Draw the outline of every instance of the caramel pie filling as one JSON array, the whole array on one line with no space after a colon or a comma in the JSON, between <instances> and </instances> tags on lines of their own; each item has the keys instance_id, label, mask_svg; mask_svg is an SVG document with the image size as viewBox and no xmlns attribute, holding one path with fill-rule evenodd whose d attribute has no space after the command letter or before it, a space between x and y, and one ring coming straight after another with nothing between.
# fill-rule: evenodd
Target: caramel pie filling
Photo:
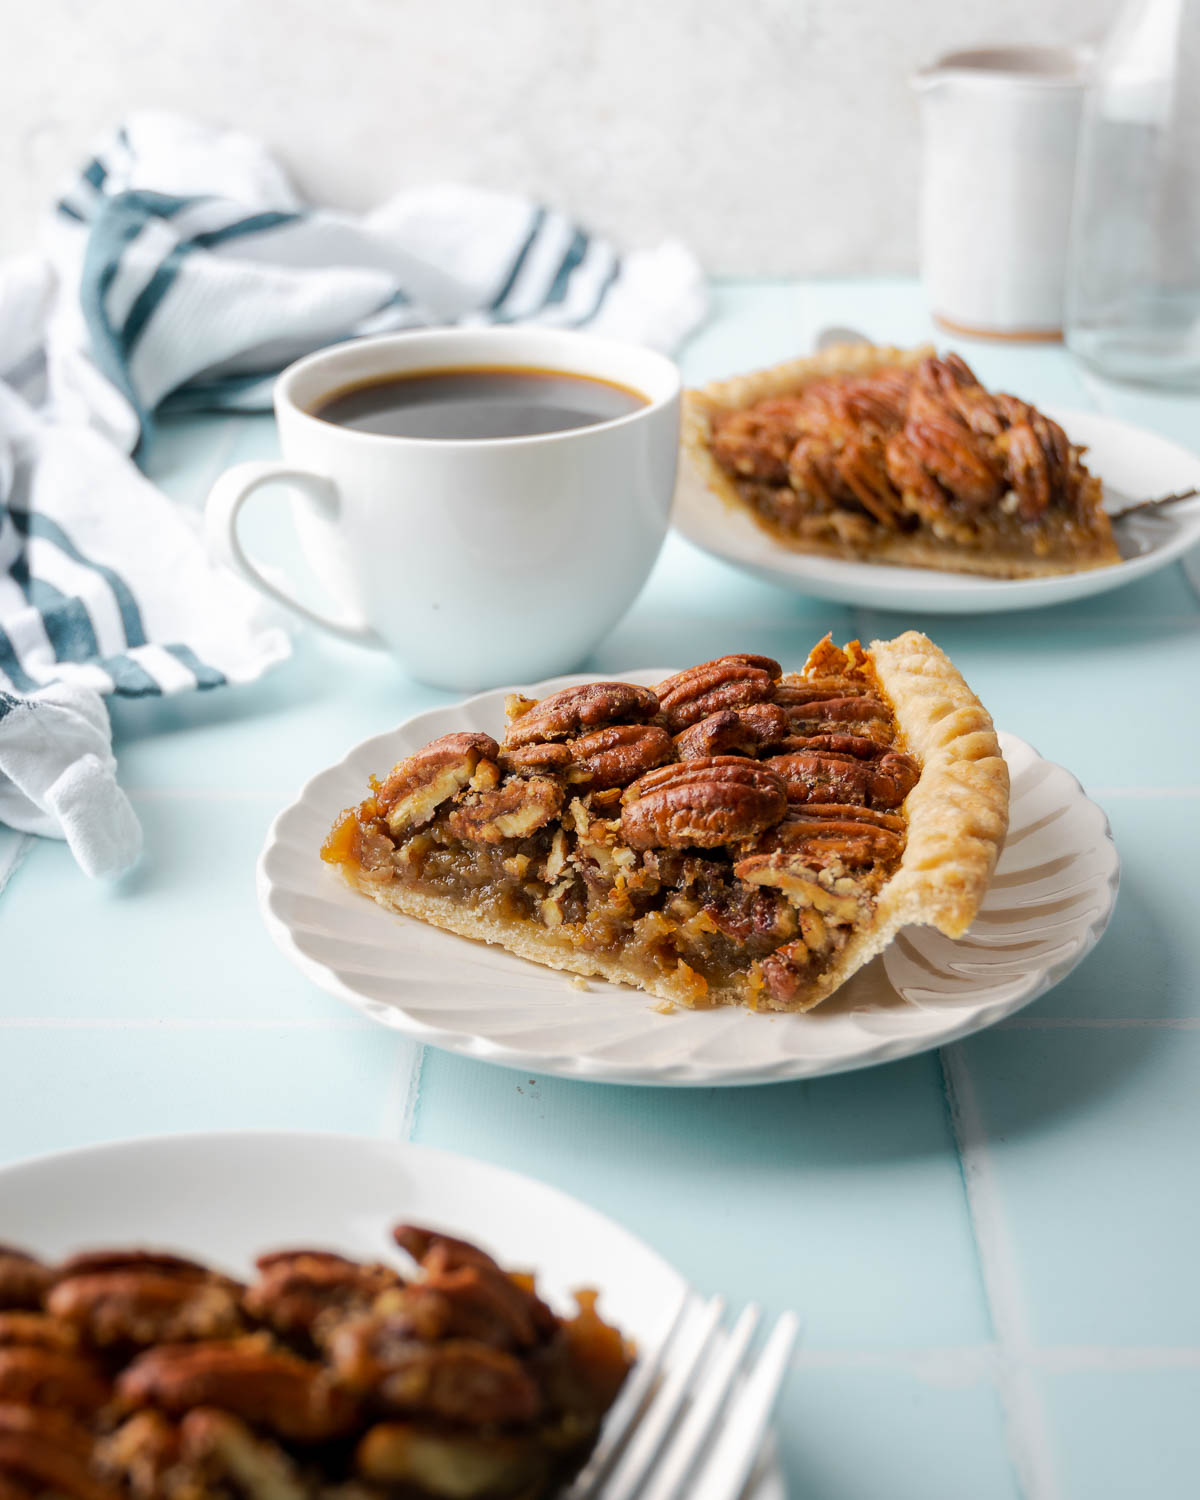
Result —
<instances>
[{"instance_id":1,"label":"caramel pie filling","mask_svg":"<svg viewBox=\"0 0 1200 1500\"><path fill-rule=\"evenodd\" d=\"M841 375L817 379L794 395L776 396L714 418L710 450L758 521L781 540L817 544L864 556L901 538L929 537L939 544L1018 559L1072 556L1084 567L1121 561L1101 501L1101 484L1082 464L1083 449L1070 443L1061 427L1036 408L1012 396L987 391L960 357L927 358L914 368L886 368L869 375Z\"/></svg>"},{"instance_id":2,"label":"caramel pie filling","mask_svg":"<svg viewBox=\"0 0 1200 1500\"><path fill-rule=\"evenodd\" d=\"M905 800L920 775L866 653L856 641L841 650L825 639L798 674L786 674L769 658L736 654L696 667L650 689L623 683L591 683L537 702L511 699L504 741L476 733L443 736L398 765L364 802L336 822L321 853L359 888L389 906L398 890L444 900L478 920L480 934L504 943L506 933L535 929L544 961L581 972L613 973L696 1008L737 1000L759 1009L800 1009L854 932L870 921L877 894L899 865L906 839Z\"/></svg>"}]
</instances>

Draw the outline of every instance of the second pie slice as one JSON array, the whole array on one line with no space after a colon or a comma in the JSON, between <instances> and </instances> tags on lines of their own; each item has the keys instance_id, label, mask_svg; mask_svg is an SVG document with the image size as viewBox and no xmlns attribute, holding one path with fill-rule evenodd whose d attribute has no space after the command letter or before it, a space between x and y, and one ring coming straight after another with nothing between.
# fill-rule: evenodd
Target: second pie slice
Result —
<instances>
[{"instance_id":1,"label":"second pie slice","mask_svg":"<svg viewBox=\"0 0 1200 1500\"><path fill-rule=\"evenodd\" d=\"M963 572L1005 579L1046 577L1118 564L1122 560L1102 503L1102 484L1085 466L1083 452L1049 416L1014 395L986 390L959 355L936 356L932 350L846 345L685 393L679 493L702 502L711 495L735 510L743 510L782 547L805 553L869 562Z\"/></svg>"},{"instance_id":2,"label":"second pie slice","mask_svg":"<svg viewBox=\"0 0 1200 1500\"><path fill-rule=\"evenodd\" d=\"M630 984L668 1001L697 1008L738 1002L758 1010L803 1010L821 1002L908 923L929 923L953 938L966 932L986 889L1007 826L1008 775L989 716L945 655L924 636L913 632L870 646L818 643L801 672L787 674L770 658L735 653L693 668L651 688L618 681L585 683L537 701L512 697L502 740L474 730L443 735L403 761L337 820L321 852L355 888L385 907L552 967Z\"/></svg>"}]
</instances>

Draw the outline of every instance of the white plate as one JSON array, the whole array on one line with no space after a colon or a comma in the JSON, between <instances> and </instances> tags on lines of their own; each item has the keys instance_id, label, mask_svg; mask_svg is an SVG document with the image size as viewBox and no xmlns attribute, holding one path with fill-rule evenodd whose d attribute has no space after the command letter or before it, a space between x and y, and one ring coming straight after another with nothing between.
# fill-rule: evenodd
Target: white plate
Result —
<instances>
[{"instance_id":1,"label":"white plate","mask_svg":"<svg viewBox=\"0 0 1200 1500\"><path fill-rule=\"evenodd\" d=\"M735 509L697 486L697 492L678 497L672 518L675 528L701 549L769 580L808 595L863 607L948 613L981 613L1034 608L1079 599L1108 591L1155 572L1200 543L1200 499L1121 523L1116 529L1118 545L1126 560L1115 566L1043 579L1001 580L923 569L846 561L794 553L775 541L741 509ZM1137 500L1158 497L1200 486L1200 456L1154 433L1095 412L1044 408L1062 426L1073 442L1086 445L1088 467L1103 480L1106 509L1117 510Z\"/></svg>"},{"instance_id":2,"label":"white plate","mask_svg":"<svg viewBox=\"0 0 1200 1500\"><path fill-rule=\"evenodd\" d=\"M929 928L907 928L885 954L861 970L832 999L805 1015L766 1015L735 1008L661 1015L643 992L589 978L581 991L568 976L388 911L351 889L316 854L337 813L364 797L369 780L438 735L467 728L502 734L505 688L418 716L353 748L341 762L316 775L273 823L258 868L259 907L278 946L314 981L375 1020L424 1042L506 1066L576 1078L626 1083L697 1085L750 1084L836 1073L921 1052L983 1028L1021 1008L1063 978L1093 946L1111 916L1120 868L1105 816L1085 795L1075 778L1012 735L1000 736L1014 782L1009 837L990 891L969 936L953 944ZM518 690L536 697L589 678L564 676ZM650 686L671 674L666 669L622 674Z\"/></svg>"},{"instance_id":3,"label":"white plate","mask_svg":"<svg viewBox=\"0 0 1200 1500\"><path fill-rule=\"evenodd\" d=\"M688 1290L682 1277L656 1253L608 1218L553 1188L500 1168L430 1148L358 1137L301 1133L218 1133L148 1138L63 1152L0 1168L0 1217L5 1241L51 1259L85 1248L138 1244L193 1255L244 1279L252 1274L254 1257L273 1248L312 1245L371 1260L395 1258L389 1228L402 1219L430 1225L482 1244L504 1264L537 1270L539 1290L559 1312L571 1310L570 1289L588 1285L601 1291L599 1310L636 1341L641 1357L651 1357L661 1346ZM782 1477L771 1466L746 1500L784 1500Z\"/></svg>"}]
</instances>

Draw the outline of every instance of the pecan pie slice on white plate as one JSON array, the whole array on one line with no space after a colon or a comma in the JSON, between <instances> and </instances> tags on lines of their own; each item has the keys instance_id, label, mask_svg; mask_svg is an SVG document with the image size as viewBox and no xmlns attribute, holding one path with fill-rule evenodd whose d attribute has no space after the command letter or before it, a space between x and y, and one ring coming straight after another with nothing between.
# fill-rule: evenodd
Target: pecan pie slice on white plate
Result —
<instances>
[{"instance_id":1,"label":"pecan pie slice on white plate","mask_svg":"<svg viewBox=\"0 0 1200 1500\"><path fill-rule=\"evenodd\" d=\"M1118 565L1122 560L1103 506L1102 484L1083 463L1084 450L1049 416L1014 395L986 390L959 355L938 356L931 350L841 344L819 354L685 392L679 487L681 496L711 494L732 509L743 510L784 549L828 557L981 575L999 579L1041 578Z\"/></svg>"},{"instance_id":2,"label":"pecan pie slice on white plate","mask_svg":"<svg viewBox=\"0 0 1200 1500\"><path fill-rule=\"evenodd\" d=\"M755 1010L806 1010L827 997L909 923L928 923L953 938L966 932L985 892L1007 827L1009 780L990 717L945 655L925 636L911 631L891 641L817 644L801 672L786 674L769 658L738 653L689 669L651 689L620 681L586 683L537 701L511 698L503 741L477 731L443 735L401 762L334 825L321 853L357 889L388 908L552 967L638 986L664 1001L698 1008L739 1002Z\"/></svg>"}]
</instances>

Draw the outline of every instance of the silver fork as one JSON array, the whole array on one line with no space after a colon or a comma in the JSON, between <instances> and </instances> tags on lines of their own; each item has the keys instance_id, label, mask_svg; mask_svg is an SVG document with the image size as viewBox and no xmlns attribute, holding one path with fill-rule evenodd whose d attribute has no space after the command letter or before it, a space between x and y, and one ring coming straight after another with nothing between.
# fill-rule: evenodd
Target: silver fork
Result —
<instances>
[{"instance_id":1,"label":"silver fork","mask_svg":"<svg viewBox=\"0 0 1200 1500\"><path fill-rule=\"evenodd\" d=\"M657 1355L638 1364L609 1416L595 1453L563 1498L567 1500L674 1500L685 1492L689 1500L737 1500L755 1463L798 1331L798 1319L789 1312L779 1318L757 1358L749 1350L761 1313L755 1305L746 1307L728 1333L720 1327L725 1305L720 1296L706 1301L689 1292Z\"/></svg>"}]
</instances>

